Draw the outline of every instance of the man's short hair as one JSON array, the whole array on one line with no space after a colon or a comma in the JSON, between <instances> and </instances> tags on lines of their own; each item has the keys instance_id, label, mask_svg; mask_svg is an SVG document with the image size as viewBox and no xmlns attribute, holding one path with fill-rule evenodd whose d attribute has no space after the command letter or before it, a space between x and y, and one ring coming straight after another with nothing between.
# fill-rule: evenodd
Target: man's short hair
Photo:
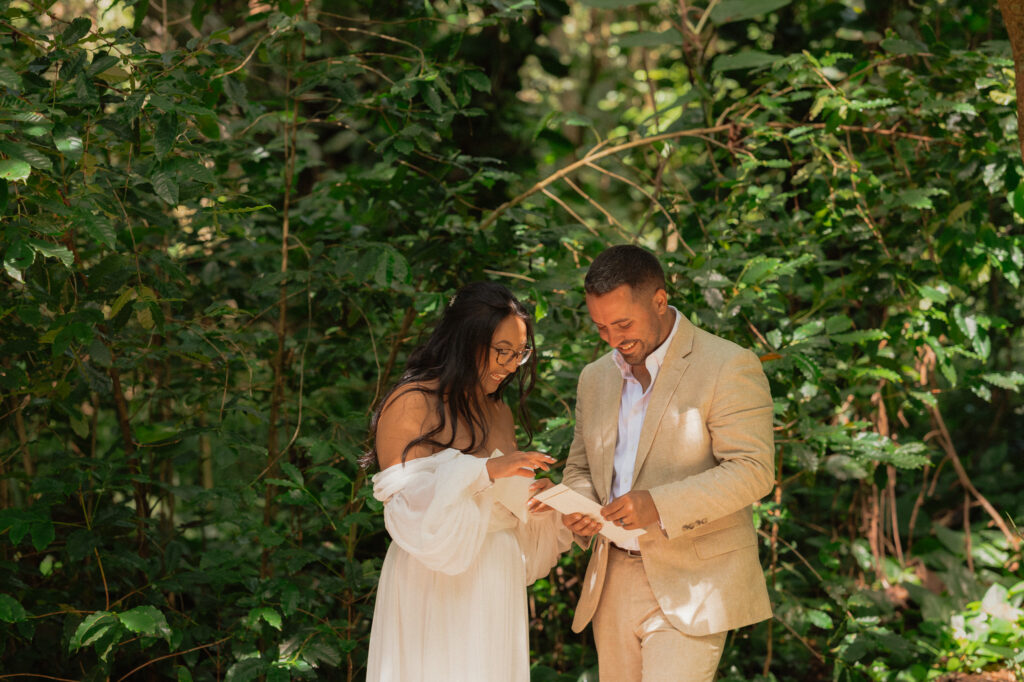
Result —
<instances>
[{"instance_id":1,"label":"man's short hair","mask_svg":"<svg viewBox=\"0 0 1024 682\"><path fill-rule=\"evenodd\" d=\"M630 286L634 293L641 292L648 292L652 293L658 289L665 289L665 278L663 269L656 257L648 251L634 245L625 244L613 246L600 253L593 261L585 276L584 287L587 294L601 296L625 284Z\"/></svg>"}]
</instances>

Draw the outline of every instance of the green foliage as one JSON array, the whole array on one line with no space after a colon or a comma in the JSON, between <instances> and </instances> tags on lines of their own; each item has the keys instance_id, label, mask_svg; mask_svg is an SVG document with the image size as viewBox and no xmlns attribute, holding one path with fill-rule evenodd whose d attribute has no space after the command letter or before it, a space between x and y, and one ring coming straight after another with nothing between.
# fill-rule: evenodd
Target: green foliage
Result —
<instances>
[{"instance_id":1,"label":"green foliage","mask_svg":"<svg viewBox=\"0 0 1024 682\"><path fill-rule=\"evenodd\" d=\"M604 245L631 239L656 250L669 271L672 302L696 323L759 352L775 396L779 489L755 509L777 618L730 636L722 679L922 680L981 667L1019 668L1020 555L1014 526L1024 515L1014 482L1021 420L1024 175L1017 145L1012 59L990 4L944 1L855 12L838 3L731 0L696 5L683 17L677 3L588 1L387 3L195 2L187 15L163 17L148 2L122 3L107 13L0 0L0 227L0 420L0 669L92 680L141 675L183 680L360 679L386 532L358 457L364 452L369 413L453 290L470 279L507 281L535 310L542 376L530 401L538 447L563 457L572 435L572 404L577 372L601 350L582 303L581 273ZM593 643L568 631L585 557L574 550L529 591L535 679L594 679Z\"/></svg>"}]
</instances>

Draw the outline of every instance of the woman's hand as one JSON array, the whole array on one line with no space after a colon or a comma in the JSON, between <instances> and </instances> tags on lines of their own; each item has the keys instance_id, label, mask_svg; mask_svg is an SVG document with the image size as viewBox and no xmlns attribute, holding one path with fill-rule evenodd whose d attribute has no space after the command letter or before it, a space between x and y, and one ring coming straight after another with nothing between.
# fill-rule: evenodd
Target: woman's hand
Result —
<instances>
[{"instance_id":1,"label":"woman's hand","mask_svg":"<svg viewBox=\"0 0 1024 682\"><path fill-rule=\"evenodd\" d=\"M547 471L555 460L546 454L534 451L530 452L517 451L510 454L489 458L486 463L487 471L491 481L501 478L514 476L533 477L537 468Z\"/></svg>"},{"instance_id":2,"label":"woman's hand","mask_svg":"<svg viewBox=\"0 0 1024 682\"><path fill-rule=\"evenodd\" d=\"M534 498L533 496L556 485L550 479L544 478L539 478L528 488L531 496L527 503L527 508L530 513L541 513L551 510L552 508L540 501Z\"/></svg>"}]
</instances>

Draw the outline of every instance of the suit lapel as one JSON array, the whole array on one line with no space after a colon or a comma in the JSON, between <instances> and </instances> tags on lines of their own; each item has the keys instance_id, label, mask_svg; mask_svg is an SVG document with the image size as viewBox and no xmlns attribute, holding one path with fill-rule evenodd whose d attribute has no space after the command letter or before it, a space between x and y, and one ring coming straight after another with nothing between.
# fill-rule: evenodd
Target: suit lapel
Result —
<instances>
[{"instance_id":1,"label":"suit lapel","mask_svg":"<svg viewBox=\"0 0 1024 682\"><path fill-rule=\"evenodd\" d=\"M649 452L662 418L690 363L686 356L691 352L695 327L679 312L680 318L678 328L666 355L665 360L655 380L640 436L633 473L632 484L634 485Z\"/></svg>"},{"instance_id":2,"label":"suit lapel","mask_svg":"<svg viewBox=\"0 0 1024 682\"><path fill-rule=\"evenodd\" d=\"M598 453L598 479L594 481L595 489L603 503L609 499L613 471L614 455L617 438L619 408L621 397L623 379L617 367L609 356L605 374L607 378L601 382L602 393L598 398L597 422L600 426L600 449Z\"/></svg>"}]
</instances>

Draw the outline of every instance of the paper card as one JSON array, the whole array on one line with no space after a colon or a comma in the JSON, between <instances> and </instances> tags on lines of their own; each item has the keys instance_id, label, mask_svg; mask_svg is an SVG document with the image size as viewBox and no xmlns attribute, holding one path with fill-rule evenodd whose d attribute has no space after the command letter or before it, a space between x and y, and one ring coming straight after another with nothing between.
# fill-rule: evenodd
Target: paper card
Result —
<instances>
[{"instance_id":1,"label":"paper card","mask_svg":"<svg viewBox=\"0 0 1024 682\"><path fill-rule=\"evenodd\" d=\"M495 479L492 487L494 499L507 508L524 524L528 522L528 512L526 503L531 496L529 488L535 482L535 478L518 476L512 476ZM491 455L491 459L505 454L496 448Z\"/></svg>"},{"instance_id":2,"label":"paper card","mask_svg":"<svg viewBox=\"0 0 1024 682\"><path fill-rule=\"evenodd\" d=\"M579 512L603 522L601 515L601 505L569 488L563 484L560 484L534 495L534 499L538 500L564 514ZM645 533L644 529L627 530L605 520L599 532L613 542L621 546L629 544L633 539Z\"/></svg>"}]
</instances>

